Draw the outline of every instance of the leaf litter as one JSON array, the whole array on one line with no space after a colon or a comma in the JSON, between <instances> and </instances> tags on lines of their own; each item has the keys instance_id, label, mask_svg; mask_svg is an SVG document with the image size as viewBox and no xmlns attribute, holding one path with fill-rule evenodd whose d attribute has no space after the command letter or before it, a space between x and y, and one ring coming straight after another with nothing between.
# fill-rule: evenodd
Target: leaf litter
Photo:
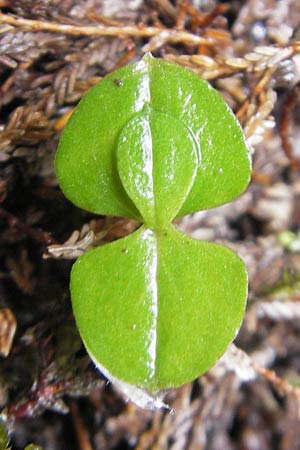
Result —
<instances>
[{"instance_id":1,"label":"leaf litter","mask_svg":"<svg viewBox=\"0 0 300 450\"><path fill-rule=\"evenodd\" d=\"M279 238L286 231L298 232L300 215L299 154L299 33L300 7L297 1L249 0L242 5L229 1L226 8L214 1L148 1L114 2L113 12L107 1L81 1L37 3L34 7L26 0L1 2L0 29L0 63L1 101L0 125L1 165L0 175L1 265L1 316L7 335L14 337L4 348L0 371L0 400L13 448L23 449L28 442L36 442L45 449L77 448L81 450L97 449L137 448L230 450L244 448L298 450L300 445L299 418L299 345L300 259L298 251L290 251ZM59 191L54 175L52 162L59 135L75 105L87 90L113 69L138 59L150 49L155 55L188 67L213 84L237 114L253 151L254 170L252 184L246 193L231 204L184 218L178 225L192 236L225 243L239 253L248 267L250 286L248 306L243 326L233 346L213 369L193 383L169 393L167 400L173 411L142 411L124 402L91 366L81 346L73 320L68 295L69 258L90 247L126 235L136 227L135 222L95 217L72 206ZM53 257L42 261L43 254Z\"/></svg>"}]
</instances>

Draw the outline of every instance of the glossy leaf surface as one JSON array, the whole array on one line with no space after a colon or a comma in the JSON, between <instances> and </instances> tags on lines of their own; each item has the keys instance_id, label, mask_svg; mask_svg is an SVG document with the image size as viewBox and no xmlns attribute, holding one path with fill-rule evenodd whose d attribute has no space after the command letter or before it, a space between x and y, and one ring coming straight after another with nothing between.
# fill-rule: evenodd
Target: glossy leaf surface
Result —
<instances>
[{"instance_id":1,"label":"glossy leaf surface","mask_svg":"<svg viewBox=\"0 0 300 450\"><path fill-rule=\"evenodd\" d=\"M230 201L244 190L249 181L250 173L250 160L241 129L236 119L219 94L195 74L179 66L146 55L140 62L120 69L106 77L88 92L76 109L62 135L56 158L56 171L59 182L66 196L78 206L96 213L132 217L149 223L153 228L174 220L173 215L180 216L192 212L213 207ZM145 155L144 167L151 160L160 159L152 172L154 183L154 196L151 207L146 194L129 175L127 164L132 163L136 170L140 166ZM146 134L142 133L146 109L151 117L152 126ZM124 137L128 137L133 150L125 145ZM161 145L163 152L162 156L156 149ZM142 185L146 182L146 171ZM151 189L149 178L147 189ZM177 161L174 166L172 158ZM149 146L149 138L153 144ZM168 203L168 211L164 210Z\"/></svg>"},{"instance_id":2,"label":"glossy leaf surface","mask_svg":"<svg viewBox=\"0 0 300 450\"><path fill-rule=\"evenodd\" d=\"M187 125L200 145L201 159L193 185L189 195L177 216L182 216L188 213L211 208L229 202L243 192L250 180L251 166L249 154L241 127L230 109L218 93L206 82L193 73L175 64L168 64L158 58L155 62L155 69L151 73L152 86L151 95L152 107L163 112L168 112L171 107L172 115Z\"/></svg>"},{"instance_id":3,"label":"glossy leaf surface","mask_svg":"<svg viewBox=\"0 0 300 450\"><path fill-rule=\"evenodd\" d=\"M243 263L233 252L223 246L193 240L171 226L163 231L152 231L144 226L130 236L91 251L79 258L72 269L71 288L74 312L79 330L92 359L105 367L114 377L147 389L154 393L162 389L178 386L193 379L208 369L224 351L237 332L244 312L247 289L247 277Z\"/></svg>"},{"instance_id":4,"label":"glossy leaf surface","mask_svg":"<svg viewBox=\"0 0 300 450\"><path fill-rule=\"evenodd\" d=\"M162 228L166 226L173 220L187 196L193 183L199 163L199 150L192 134L186 126L170 115L153 110L149 107L138 114L125 125L119 139L117 156L119 173L123 185L129 196L140 212L145 223L152 228Z\"/></svg>"},{"instance_id":5,"label":"glossy leaf surface","mask_svg":"<svg viewBox=\"0 0 300 450\"><path fill-rule=\"evenodd\" d=\"M170 224L174 219L188 213L217 206L232 200L244 190L249 181L251 167L248 150L240 127L233 114L215 90L193 73L178 66L146 55L140 62L120 69L106 77L88 92L76 109L62 135L55 162L57 176L65 195L78 206L97 213L135 218L144 224L139 230L127 237L88 252L77 260L72 269L71 290L74 313L81 336L93 360L108 378L121 385L124 392L133 392L131 388L137 386L144 390L143 405L149 400L148 392L154 394L169 387L175 387L194 379L213 365L235 336L242 320L247 292L247 277L243 263L233 252L222 246L190 239ZM153 405L161 404L159 399Z\"/></svg>"}]
</instances>

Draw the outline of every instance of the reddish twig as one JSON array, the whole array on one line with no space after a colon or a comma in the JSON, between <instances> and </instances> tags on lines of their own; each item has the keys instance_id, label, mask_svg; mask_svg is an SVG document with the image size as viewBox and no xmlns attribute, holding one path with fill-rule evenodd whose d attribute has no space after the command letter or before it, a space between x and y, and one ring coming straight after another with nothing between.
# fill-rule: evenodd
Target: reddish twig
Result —
<instances>
[{"instance_id":1,"label":"reddish twig","mask_svg":"<svg viewBox=\"0 0 300 450\"><path fill-rule=\"evenodd\" d=\"M276 374L275 371L262 367L254 363L254 367L256 371L275 387L282 395L290 395L297 399L299 403L300 399L300 388L292 385L288 382Z\"/></svg>"},{"instance_id":2,"label":"reddish twig","mask_svg":"<svg viewBox=\"0 0 300 450\"><path fill-rule=\"evenodd\" d=\"M223 14L228 9L228 5L226 4L220 4L215 7L212 11L208 13L200 14L198 10L192 7L188 7L188 13L191 15L192 19L192 30L195 30L197 27L204 28L208 26L213 22L215 18Z\"/></svg>"},{"instance_id":3,"label":"reddish twig","mask_svg":"<svg viewBox=\"0 0 300 450\"><path fill-rule=\"evenodd\" d=\"M135 54L136 52L136 47L134 42L130 39L129 38L125 44L126 46L126 52L117 62L113 67L111 70L112 72L115 70L116 70L124 65L126 65Z\"/></svg>"},{"instance_id":4,"label":"reddish twig","mask_svg":"<svg viewBox=\"0 0 300 450\"><path fill-rule=\"evenodd\" d=\"M33 390L27 399L22 402L16 404L10 405L7 409L7 415L9 420L13 422L22 418L28 418L37 416L41 404L48 404L50 399L53 403L54 398L58 398L66 389L65 385L66 383L62 381L58 382L55 384L46 384L45 380L41 379L39 383L37 388Z\"/></svg>"}]
</instances>

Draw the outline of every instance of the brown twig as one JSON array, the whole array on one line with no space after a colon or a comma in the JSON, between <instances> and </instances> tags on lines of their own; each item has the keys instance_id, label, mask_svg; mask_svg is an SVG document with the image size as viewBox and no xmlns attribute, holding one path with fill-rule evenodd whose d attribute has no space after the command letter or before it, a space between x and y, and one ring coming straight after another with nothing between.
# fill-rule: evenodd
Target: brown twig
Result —
<instances>
[{"instance_id":1,"label":"brown twig","mask_svg":"<svg viewBox=\"0 0 300 450\"><path fill-rule=\"evenodd\" d=\"M0 14L0 23L9 25L31 31L47 31L51 32L77 36L107 36L123 38L130 36L133 37L153 37L163 33L166 35L168 41L174 43L183 42L195 45L205 44L208 45L212 45L212 40L204 38L186 31L182 31L166 28L162 29L157 27L135 26L114 26L94 25L82 26L57 23L46 21L34 20L26 19L5 14Z\"/></svg>"},{"instance_id":2,"label":"brown twig","mask_svg":"<svg viewBox=\"0 0 300 450\"><path fill-rule=\"evenodd\" d=\"M17 326L16 318L14 314L10 308L1 308L0 311L0 354L6 358L10 353L13 341Z\"/></svg>"},{"instance_id":3,"label":"brown twig","mask_svg":"<svg viewBox=\"0 0 300 450\"><path fill-rule=\"evenodd\" d=\"M286 155L289 160L291 165L291 169L296 172L300 170L300 162L293 155L289 137L290 133L290 126L292 115L298 99L299 95L299 89L296 85L289 93L284 103L282 112L282 116L281 120L279 124L280 133L282 141L283 149Z\"/></svg>"},{"instance_id":4,"label":"brown twig","mask_svg":"<svg viewBox=\"0 0 300 450\"><path fill-rule=\"evenodd\" d=\"M18 218L7 211L0 206L0 217L6 219L8 223L10 228L17 228L31 238L36 241L45 245L55 244L56 242L50 235L50 234L39 229L34 228L27 224L23 222Z\"/></svg>"},{"instance_id":5,"label":"brown twig","mask_svg":"<svg viewBox=\"0 0 300 450\"><path fill-rule=\"evenodd\" d=\"M253 367L254 365L255 370L276 388L284 395L290 395L294 397L298 400L298 403L300 400L300 388L292 385L288 382L276 374L275 371L262 367L254 363Z\"/></svg>"},{"instance_id":6,"label":"brown twig","mask_svg":"<svg viewBox=\"0 0 300 450\"><path fill-rule=\"evenodd\" d=\"M277 69L276 65L275 67L269 68L268 68L260 79L259 79L250 96L245 100L236 113L237 118L241 121L242 116L246 113L250 103L254 102L255 104L255 98L257 98L264 90L269 83L272 78L273 75Z\"/></svg>"},{"instance_id":7,"label":"brown twig","mask_svg":"<svg viewBox=\"0 0 300 450\"><path fill-rule=\"evenodd\" d=\"M191 15L192 19L192 30L196 29L197 27L204 28L208 26L213 22L215 18L223 14L228 9L228 5L226 4L220 4L215 7L212 11L208 13L200 14L198 10L196 8L192 7L188 7L187 12Z\"/></svg>"},{"instance_id":8,"label":"brown twig","mask_svg":"<svg viewBox=\"0 0 300 450\"><path fill-rule=\"evenodd\" d=\"M111 71L112 71L116 70L129 62L131 58L135 55L136 49L135 43L130 39L129 38L125 44L126 48L126 52L125 53L117 62L112 68Z\"/></svg>"},{"instance_id":9,"label":"brown twig","mask_svg":"<svg viewBox=\"0 0 300 450\"><path fill-rule=\"evenodd\" d=\"M217 370L224 365L228 372L228 369L232 371L243 381L255 379L257 374L261 376L275 387L281 395L285 395L292 396L298 400L300 407L300 387L294 386L286 380L277 375L275 371L265 367L255 361L255 356L254 358L241 349L232 344L227 351L218 364L215 369Z\"/></svg>"},{"instance_id":10,"label":"brown twig","mask_svg":"<svg viewBox=\"0 0 300 450\"><path fill-rule=\"evenodd\" d=\"M73 421L76 434L78 441L78 445L80 450L93 450L89 439L88 434L84 426L82 419L80 415L78 406L76 402L71 400L70 405L70 409Z\"/></svg>"},{"instance_id":11,"label":"brown twig","mask_svg":"<svg viewBox=\"0 0 300 450\"><path fill-rule=\"evenodd\" d=\"M5 94L12 85L14 82L15 77L16 75L16 71L14 71L11 75L3 84L0 88L0 90L1 94ZM21 72L24 71L28 70L27 69L30 65L30 63L26 61L27 62L24 62L20 63L18 70Z\"/></svg>"}]
</instances>

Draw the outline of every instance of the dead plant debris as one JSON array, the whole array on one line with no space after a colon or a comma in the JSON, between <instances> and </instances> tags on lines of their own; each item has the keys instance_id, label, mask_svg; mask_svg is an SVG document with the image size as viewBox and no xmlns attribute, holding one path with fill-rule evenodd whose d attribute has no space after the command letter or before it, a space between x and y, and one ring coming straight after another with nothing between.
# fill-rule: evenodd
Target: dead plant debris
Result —
<instances>
[{"instance_id":1,"label":"dead plant debris","mask_svg":"<svg viewBox=\"0 0 300 450\"><path fill-rule=\"evenodd\" d=\"M0 240L1 245L0 288L0 400L2 417L10 434L13 449L23 449L30 442L35 442L45 450L161 449L250 450L299 450L300 446L300 345L300 255L299 251L300 195L299 171L300 165L299 91L300 81L300 3L296 0L247 0L243 2L210 0L117 0L80 0L36 2L25 0L5 1L0 1ZM53 158L60 133L78 101L87 90L113 69L140 58L146 51L189 68L212 83L234 110L242 125L253 154L253 181L247 192L231 204L183 218L177 225L196 238L225 242L237 251L247 264L249 275L249 301L243 326L235 342L215 367L193 383L168 393L167 401L173 411L142 411L124 402L93 368L82 346L72 316L68 287L70 261L92 247L122 237L136 228L138 224L118 218L97 217L77 209L66 200L58 188L53 169Z\"/></svg>"}]
</instances>

